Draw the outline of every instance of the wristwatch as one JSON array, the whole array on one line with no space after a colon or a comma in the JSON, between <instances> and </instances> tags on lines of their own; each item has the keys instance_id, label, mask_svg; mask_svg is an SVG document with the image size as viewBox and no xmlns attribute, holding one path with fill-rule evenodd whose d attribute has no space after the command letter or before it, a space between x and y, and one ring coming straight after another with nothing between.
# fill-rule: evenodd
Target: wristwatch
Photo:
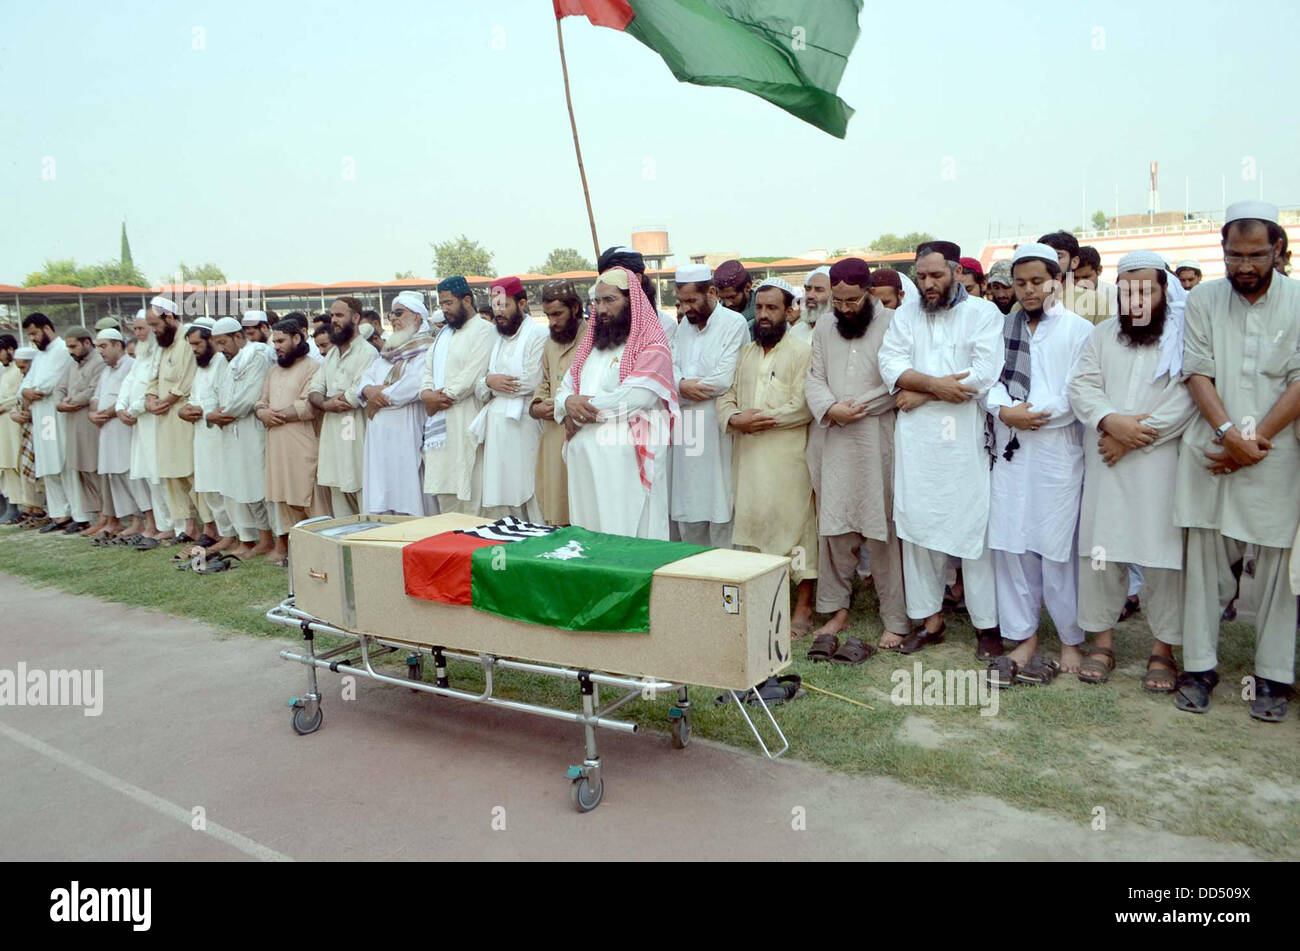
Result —
<instances>
[{"instance_id":1,"label":"wristwatch","mask_svg":"<svg viewBox=\"0 0 1300 951\"><path fill-rule=\"evenodd\" d=\"M1231 428L1233 428L1234 424L1232 420L1228 420L1214 431L1214 441L1219 444Z\"/></svg>"}]
</instances>

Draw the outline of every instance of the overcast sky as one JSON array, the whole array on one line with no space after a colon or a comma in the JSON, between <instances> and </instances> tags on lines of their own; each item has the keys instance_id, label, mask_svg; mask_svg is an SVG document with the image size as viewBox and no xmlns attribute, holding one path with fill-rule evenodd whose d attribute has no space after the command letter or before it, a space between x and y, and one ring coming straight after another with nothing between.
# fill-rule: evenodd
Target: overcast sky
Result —
<instances>
[{"instance_id":1,"label":"overcast sky","mask_svg":"<svg viewBox=\"0 0 1300 951\"><path fill-rule=\"evenodd\" d=\"M182 261L218 263L231 279L257 282L387 280L401 269L432 277L431 242L465 233L493 250L499 273L526 271L560 245L592 251L565 108L550 0L503 0L286 4L240 1L7 4L0 44L0 283L19 283L48 256L90 263L116 257L120 222L126 218L136 262L154 281ZM1259 195L1284 206L1300 204L1296 78L1291 52L1300 29L1300 5L1289 0L1242 6L1217 2L937 3L869 5L839 94L857 111L842 142L743 92L679 84L658 57L630 36L567 18L565 32L574 99L602 245L625 243L634 228L665 227L678 254L733 250L746 256L798 254L808 249L866 244L881 232L931 231L976 253L990 230L1036 232L1077 225L1096 210L1135 212L1147 209L1147 162L1160 161L1162 209L1182 209L1187 179L1192 209L1218 211L1225 177L1228 200Z\"/></svg>"}]
</instances>

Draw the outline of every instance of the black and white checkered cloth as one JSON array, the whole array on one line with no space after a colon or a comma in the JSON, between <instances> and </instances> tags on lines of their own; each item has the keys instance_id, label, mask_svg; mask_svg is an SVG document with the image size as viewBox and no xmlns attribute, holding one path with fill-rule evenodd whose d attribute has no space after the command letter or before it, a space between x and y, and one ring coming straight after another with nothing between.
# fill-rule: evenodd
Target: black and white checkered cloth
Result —
<instances>
[{"instance_id":1,"label":"black and white checkered cloth","mask_svg":"<svg viewBox=\"0 0 1300 951\"><path fill-rule=\"evenodd\" d=\"M543 536L555 531L558 527L527 522L513 517L505 517L489 524L472 529L458 530L454 533L471 535L491 541L510 542Z\"/></svg>"}]
</instances>

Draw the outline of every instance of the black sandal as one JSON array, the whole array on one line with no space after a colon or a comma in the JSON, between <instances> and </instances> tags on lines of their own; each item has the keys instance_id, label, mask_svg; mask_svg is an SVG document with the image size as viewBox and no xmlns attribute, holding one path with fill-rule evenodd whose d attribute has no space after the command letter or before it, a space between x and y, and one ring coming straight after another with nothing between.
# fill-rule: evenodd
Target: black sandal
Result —
<instances>
[{"instance_id":1,"label":"black sandal","mask_svg":"<svg viewBox=\"0 0 1300 951\"><path fill-rule=\"evenodd\" d=\"M1279 723L1285 718L1291 689L1289 685L1256 677L1256 695L1250 706L1250 716L1262 722Z\"/></svg>"},{"instance_id":2,"label":"black sandal","mask_svg":"<svg viewBox=\"0 0 1300 951\"><path fill-rule=\"evenodd\" d=\"M1217 671L1211 670L1206 672L1193 672L1185 671L1177 677L1174 704L1179 709L1189 713L1204 714L1210 709L1213 690L1219 682Z\"/></svg>"},{"instance_id":3,"label":"black sandal","mask_svg":"<svg viewBox=\"0 0 1300 951\"><path fill-rule=\"evenodd\" d=\"M989 664L987 670L988 682L991 687L997 689L1007 689L1013 686L1019 671L1019 664L1010 655L1004 655L993 659Z\"/></svg>"},{"instance_id":4,"label":"black sandal","mask_svg":"<svg viewBox=\"0 0 1300 951\"><path fill-rule=\"evenodd\" d=\"M896 649L901 654L909 655L918 652L926 647L943 643L946 630L946 621L941 621L940 628L935 633L927 632L923 626L909 634Z\"/></svg>"}]
</instances>

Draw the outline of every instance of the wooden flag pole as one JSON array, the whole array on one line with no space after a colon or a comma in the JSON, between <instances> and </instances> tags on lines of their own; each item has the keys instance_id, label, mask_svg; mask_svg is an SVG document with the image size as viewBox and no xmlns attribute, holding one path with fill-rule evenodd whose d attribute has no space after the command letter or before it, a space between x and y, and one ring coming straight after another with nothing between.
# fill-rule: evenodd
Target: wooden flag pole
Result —
<instances>
[{"instance_id":1,"label":"wooden flag pole","mask_svg":"<svg viewBox=\"0 0 1300 951\"><path fill-rule=\"evenodd\" d=\"M599 259L601 251L583 162L572 102L562 31L562 20L557 18L557 35L565 89L566 99L579 171L581 178L596 259Z\"/></svg>"}]
</instances>

